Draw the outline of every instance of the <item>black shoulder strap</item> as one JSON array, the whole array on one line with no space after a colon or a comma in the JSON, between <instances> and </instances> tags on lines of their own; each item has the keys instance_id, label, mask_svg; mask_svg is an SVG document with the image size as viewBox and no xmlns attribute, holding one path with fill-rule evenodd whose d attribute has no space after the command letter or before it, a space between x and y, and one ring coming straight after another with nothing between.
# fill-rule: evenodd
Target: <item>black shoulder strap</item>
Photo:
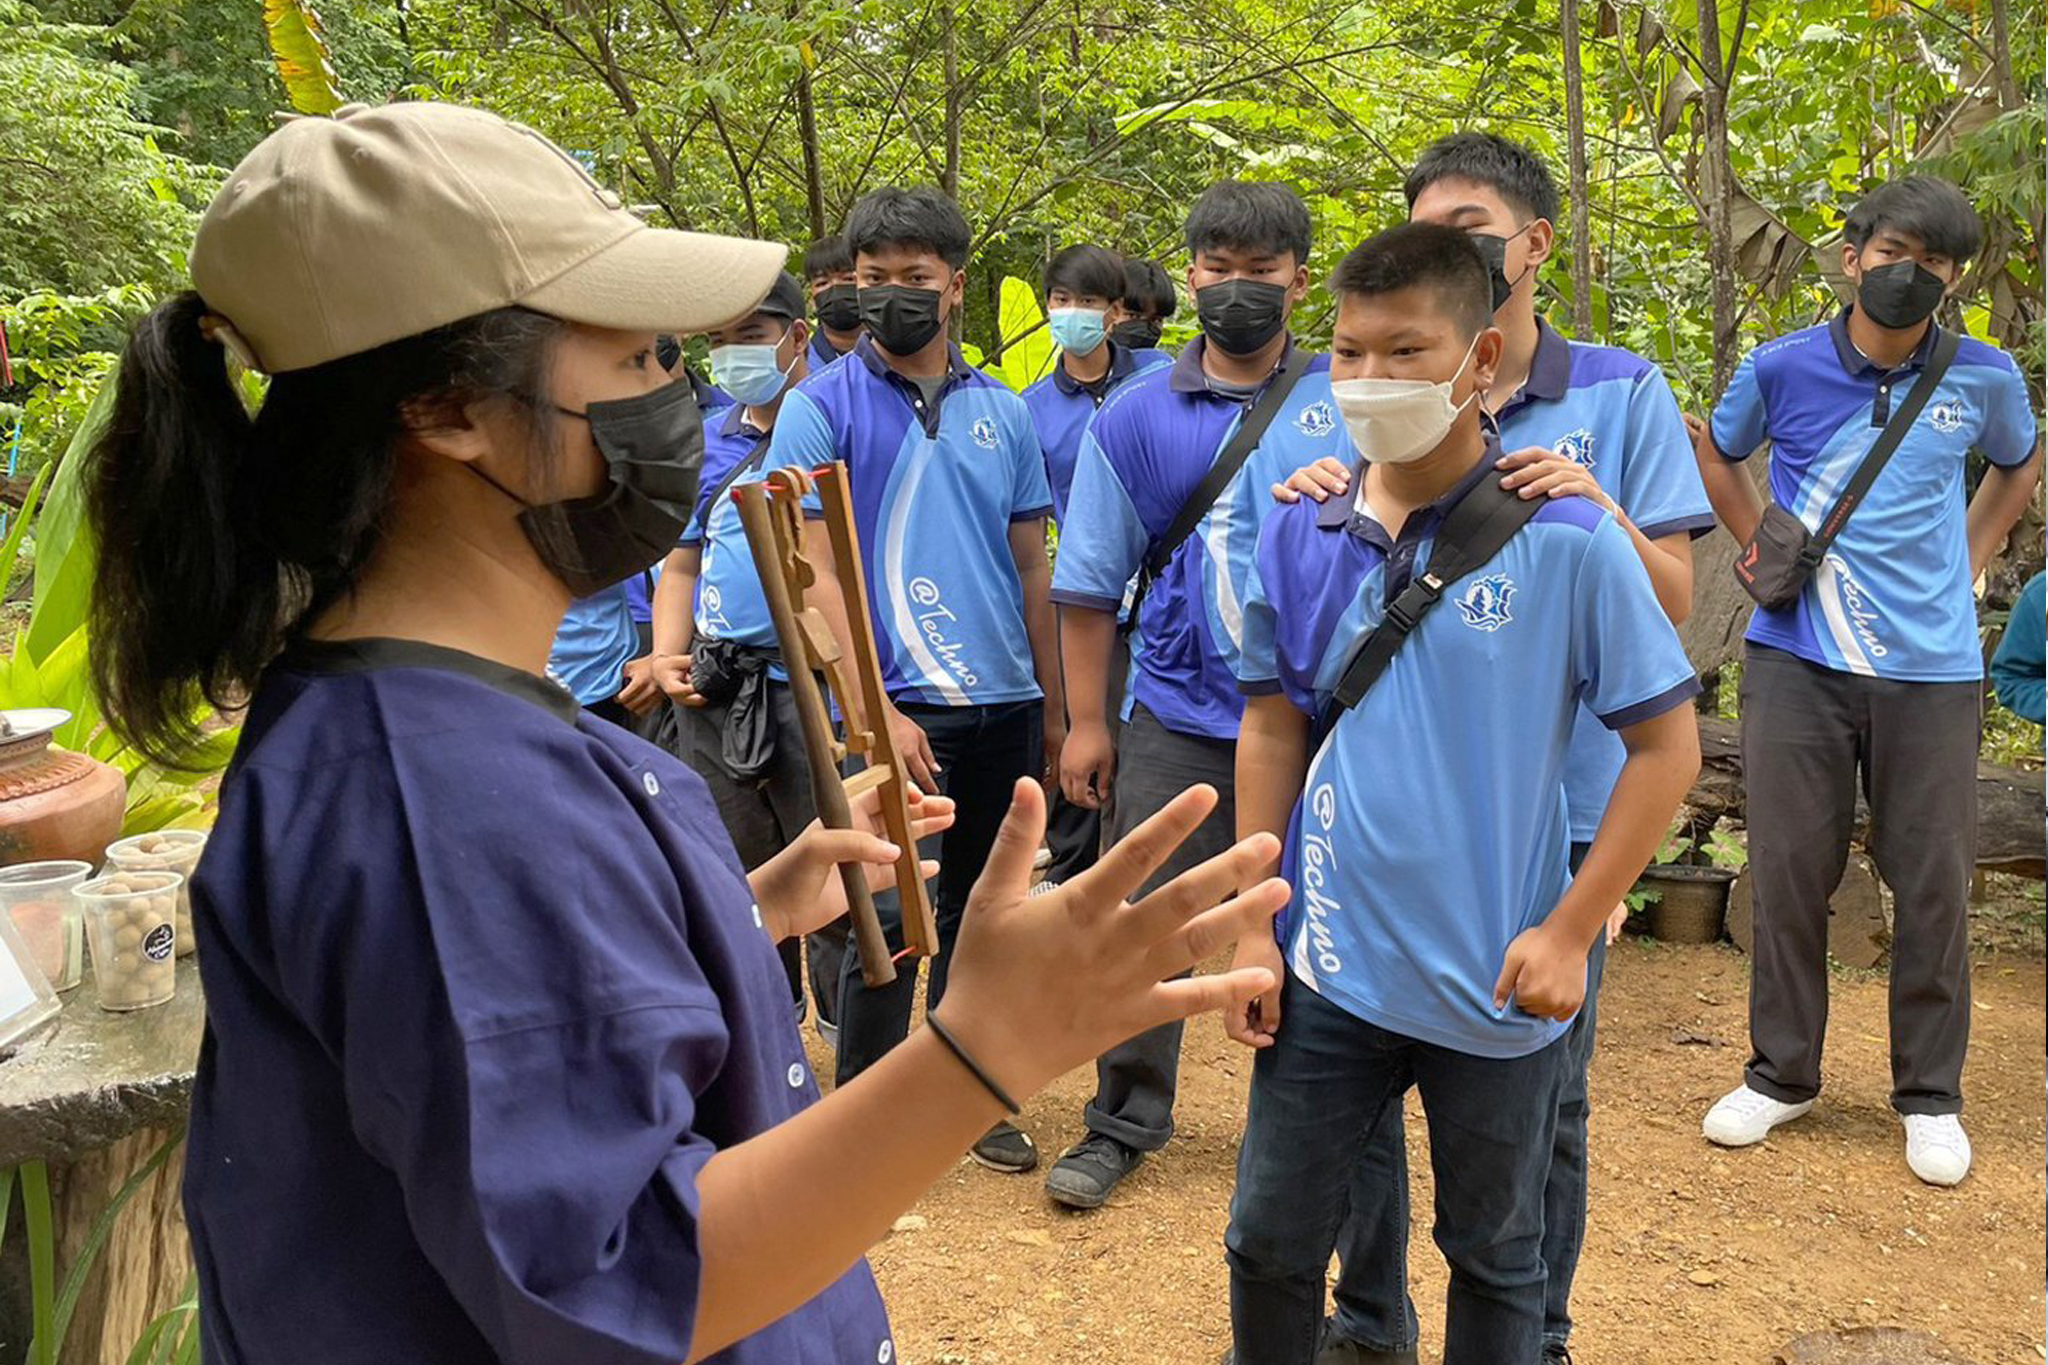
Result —
<instances>
[{"instance_id":1,"label":"black shoulder strap","mask_svg":"<svg viewBox=\"0 0 2048 1365\"><path fill-rule=\"evenodd\" d=\"M1150 583L1162 573L1252 453L1312 359L1306 350L1296 345L1282 368L1244 413L1238 427L1142 564L1127 620L1134 624Z\"/></svg>"},{"instance_id":2,"label":"black shoulder strap","mask_svg":"<svg viewBox=\"0 0 2048 1365\"><path fill-rule=\"evenodd\" d=\"M707 533L710 518L721 500L737 481L753 470L758 468L769 448L773 436L771 432L761 434L747 457L735 464L714 489L709 500L703 505L707 508L705 518Z\"/></svg>"},{"instance_id":3,"label":"black shoulder strap","mask_svg":"<svg viewBox=\"0 0 2048 1365\"><path fill-rule=\"evenodd\" d=\"M1356 705L1386 670L1410 634L1452 584L1489 563L1542 506L1547 499L1525 499L1501 486L1501 480L1490 472L1470 488L1449 511L1436 535L1427 568L1414 578L1387 609L1381 621L1360 644L1345 665L1331 699L1318 722L1317 735L1326 734L1340 712Z\"/></svg>"},{"instance_id":4,"label":"black shoulder strap","mask_svg":"<svg viewBox=\"0 0 2048 1365\"><path fill-rule=\"evenodd\" d=\"M1939 334L1933 353L1903 404L1894 412L1848 484L1800 555L1810 568L1817 567L1905 436L1941 382L1960 348L1960 334L1944 328Z\"/></svg>"}]
</instances>

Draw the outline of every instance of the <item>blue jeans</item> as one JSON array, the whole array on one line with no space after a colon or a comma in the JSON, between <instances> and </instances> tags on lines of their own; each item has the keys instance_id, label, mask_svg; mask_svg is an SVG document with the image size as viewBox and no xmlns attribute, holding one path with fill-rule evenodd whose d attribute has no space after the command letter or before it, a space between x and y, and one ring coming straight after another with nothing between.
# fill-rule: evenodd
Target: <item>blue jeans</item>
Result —
<instances>
[{"instance_id":1,"label":"blue jeans","mask_svg":"<svg viewBox=\"0 0 2048 1365\"><path fill-rule=\"evenodd\" d=\"M983 869L1019 777L1038 775L1044 764L1044 702L1032 701L961 707L904 704L899 708L925 730L939 768L938 785L956 804L952 828L921 843L920 856L939 859L941 867L931 886L940 950L929 966L927 1006L936 1006L943 996L950 957L971 888ZM870 989L862 979L858 953L849 946L844 958L840 983L836 1085L845 1083L906 1038L920 965L914 957L898 961L895 982ZM894 890L873 897L891 950L902 950L902 908Z\"/></svg>"},{"instance_id":2,"label":"blue jeans","mask_svg":"<svg viewBox=\"0 0 2048 1365\"><path fill-rule=\"evenodd\" d=\"M1419 1336L1413 1304L1407 1290L1406 1257L1410 1214L1404 1126L1401 1108L1393 1106L1365 1145L1351 1183L1348 1213L1339 1238L1340 1275L1334 1291L1336 1335L1377 1350L1413 1349ZM1569 1298L1584 1238L1587 1202L1588 1101L1587 1074L1595 1041L1597 997L1604 970L1604 932L1589 954L1586 1000L1568 1032L1551 1161L1545 1185L1543 1257L1547 1273L1543 1338L1547 1344L1565 1345L1570 1333ZM1574 844L1570 867L1576 872L1590 846Z\"/></svg>"},{"instance_id":3,"label":"blue jeans","mask_svg":"<svg viewBox=\"0 0 2048 1365\"><path fill-rule=\"evenodd\" d=\"M1443 1365L1538 1365L1544 1311L1543 1196L1567 1046L1565 1038L1527 1057L1486 1059L1393 1033L1347 1013L1290 977L1284 983L1281 1023L1274 1044L1257 1054L1226 1242L1237 1365L1313 1365L1321 1334L1326 1269L1345 1208L1344 1191L1369 1140L1412 1085L1419 1088L1429 1128L1436 1185L1435 1239L1450 1267ZM1390 1254L1404 1256L1404 1242L1394 1242Z\"/></svg>"}]
</instances>

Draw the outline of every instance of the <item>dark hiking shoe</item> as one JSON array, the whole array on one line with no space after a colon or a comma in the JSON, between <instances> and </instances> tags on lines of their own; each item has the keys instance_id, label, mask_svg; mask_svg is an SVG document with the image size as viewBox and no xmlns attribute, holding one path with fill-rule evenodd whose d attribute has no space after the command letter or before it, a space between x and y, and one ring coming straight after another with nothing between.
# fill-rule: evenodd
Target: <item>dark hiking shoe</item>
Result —
<instances>
[{"instance_id":1,"label":"dark hiking shoe","mask_svg":"<svg viewBox=\"0 0 2048 1365\"><path fill-rule=\"evenodd\" d=\"M1325 1317L1323 1339L1316 1358L1316 1365L1418 1365L1419 1357L1416 1350L1390 1351L1375 1350L1341 1337L1337 1334L1333 1318ZM1235 1365L1234 1348L1222 1356L1221 1365Z\"/></svg>"},{"instance_id":2,"label":"dark hiking shoe","mask_svg":"<svg viewBox=\"0 0 2048 1365\"><path fill-rule=\"evenodd\" d=\"M973 1144L970 1150L971 1157L984 1166L1001 1173L1016 1174L1032 1171L1038 1163L1037 1149L1029 1137L1013 1125L1006 1121L998 1123Z\"/></svg>"},{"instance_id":3,"label":"dark hiking shoe","mask_svg":"<svg viewBox=\"0 0 2048 1365\"><path fill-rule=\"evenodd\" d=\"M1543 1346L1542 1365L1574 1365L1568 1346L1563 1343L1546 1341Z\"/></svg>"},{"instance_id":4,"label":"dark hiking shoe","mask_svg":"<svg viewBox=\"0 0 2048 1365\"><path fill-rule=\"evenodd\" d=\"M1091 1133L1061 1156L1048 1175L1047 1192L1058 1203L1074 1209L1095 1209L1103 1204L1120 1181L1142 1162L1145 1154L1103 1134Z\"/></svg>"}]
</instances>

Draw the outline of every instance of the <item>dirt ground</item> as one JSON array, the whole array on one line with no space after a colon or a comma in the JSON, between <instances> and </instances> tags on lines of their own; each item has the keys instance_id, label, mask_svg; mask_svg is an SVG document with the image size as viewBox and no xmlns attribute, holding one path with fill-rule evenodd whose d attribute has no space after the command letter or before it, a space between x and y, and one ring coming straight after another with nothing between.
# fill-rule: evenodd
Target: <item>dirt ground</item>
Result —
<instances>
[{"instance_id":1,"label":"dirt ground","mask_svg":"<svg viewBox=\"0 0 2048 1365\"><path fill-rule=\"evenodd\" d=\"M1955 1191L1922 1187L1904 1166L1901 1128L1887 1106L1886 983L1873 972L1837 976L1828 1039L1828 1090L1813 1114L1753 1150L1721 1152L1697 1136L1701 1114L1738 1079L1745 1058L1747 961L1732 948L1679 948L1631 938L1617 944L1606 975L1593 1080L1590 1232L1574 1298L1578 1365L1767 1365L1774 1351L1804 1331L1887 1323L1928 1331L1977 1365L2041 1361L2044 1352L2044 1007L2048 983L2036 935L1991 934L1974 968L1974 1027L1966 1118L1975 1150L1974 1174ZM926 1365L1210 1365L1228 1345L1227 1276L1220 1249L1251 1065L1212 1019L1191 1027L1185 1042L1178 1135L1093 1215L1070 1215L1049 1203L1039 1175L1003 1177L963 1161L871 1257L896 1323L901 1360ZM1408 1125L1415 1178L1414 1287L1428 1362L1440 1341L1445 1273L1429 1239L1426 1149L1419 1120ZM1028 1106L1023 1121L1048 1163L1079 1132L1093 1072L1073 1072Z\"/></svg>"}]
</instances>

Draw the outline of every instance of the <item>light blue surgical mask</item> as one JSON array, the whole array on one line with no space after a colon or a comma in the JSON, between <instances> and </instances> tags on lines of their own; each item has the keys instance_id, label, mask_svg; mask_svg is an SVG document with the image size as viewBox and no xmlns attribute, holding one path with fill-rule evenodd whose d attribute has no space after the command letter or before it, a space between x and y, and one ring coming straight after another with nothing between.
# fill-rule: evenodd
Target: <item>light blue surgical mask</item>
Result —
<instances>
[{"instance_id":1,"label":"light blue surgical mask","mask_svg":"<svg viewBox=\"0 0 2048 1365\"><path fill-rule=\"evenodd\" d=\"M773 401L788 383L788 371L777 364L778 342L771 344L741 344L713 347L709 353L714 382L737 402L746 406L761 406Z\"/></svg>"},{"instance_id":2,"label":"light blue surgical mask","mask_svg":"<svg viewBox=\"0 0 2048 1365\"><path fill-rule=\"evenodd\" d=\"M1107 313L1101 310L1064 307L1050 310L1048 316L1049 330L1053 340L1063 351L1077 355L1091 354L1102 342L1107 334Z\"/></svg>"}]
</instances>

